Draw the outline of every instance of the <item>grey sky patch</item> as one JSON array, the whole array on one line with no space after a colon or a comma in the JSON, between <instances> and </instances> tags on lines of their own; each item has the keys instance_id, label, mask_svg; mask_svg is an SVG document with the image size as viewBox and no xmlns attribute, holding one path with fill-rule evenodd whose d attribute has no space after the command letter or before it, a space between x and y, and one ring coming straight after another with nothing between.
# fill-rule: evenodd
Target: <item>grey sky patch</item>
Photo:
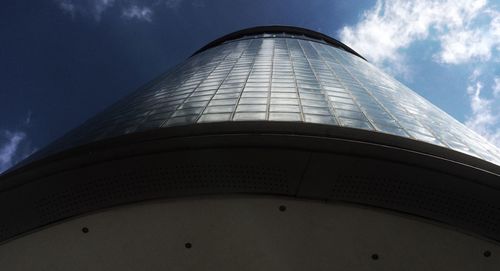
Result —
<instances>
[{"instance_id":1,"label":"grey sky patch","mask_svg":"<svg viewBox=\"0 0 500 271\"><path fill-rule=\"evenodd\" d=\"M165 4L167 8L176 9L179 7L183 0L166 0L165 3Z\"/></svg>"},{"instance_id":2,"label":"grey sky patch","mask_svg":"<svg viewBox=\"0 0 500 271\"><path fill-rule=\"evenodd\" d=\"M191 1L193 2L191 3L193 7L198 8L204 8L206 6L206 2L203 0L193 0L195 1Z\"/></svg>"}]
</instances>

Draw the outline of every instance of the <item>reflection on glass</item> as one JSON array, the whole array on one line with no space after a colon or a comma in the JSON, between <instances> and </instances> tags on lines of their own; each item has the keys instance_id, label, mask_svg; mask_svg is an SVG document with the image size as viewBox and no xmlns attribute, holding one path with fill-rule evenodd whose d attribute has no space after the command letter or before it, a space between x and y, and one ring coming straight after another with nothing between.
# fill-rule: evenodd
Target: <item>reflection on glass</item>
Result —
<instances>
[{"instance_id":1,"label":"reflection on glass","mask_svg":"<svg viewBox=\"0 0 500 271\"><path fill-rule=\"evenodd\" d=\"M414 139L446 147L500 164L500 153L496 148L460 123L394 79L360 58L324 42L306 37L294 38L288 33L270 35L260 35L232 40L193 56L161 78L132 94L87 122L67 137L60 140L58 144L69 146L121 134L157 128L191 124L197 122L243 121L287 121L316 123L376 131Z\"/></svg>"}]
</instances>

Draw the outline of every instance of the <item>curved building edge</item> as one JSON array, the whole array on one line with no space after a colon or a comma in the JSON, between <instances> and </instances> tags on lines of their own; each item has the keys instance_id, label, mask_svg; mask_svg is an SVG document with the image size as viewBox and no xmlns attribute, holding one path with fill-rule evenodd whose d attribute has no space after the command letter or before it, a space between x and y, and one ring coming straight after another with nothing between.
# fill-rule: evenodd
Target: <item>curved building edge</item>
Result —
<instances>
[{"instance_id":1,"label":"curved building edge","mask_svg":"<svg viewBox=\"0 0 500 271\"><path fill-rule=\"evenodd\" d=\"M0 216L9 218L3 219L0 240L7 240L55 222L109 207L153 199L225 194L248 194L277 195L320 200L329 202L342 201L396 211L440 222L487 239L499 241L500 204L499 167L485 161L430 144L389 135L354 129L315 124L253 122L243 123L213 123L174 127L123 136L81 146L43 159L0 177Z\"/></svg>"}]
</instances>

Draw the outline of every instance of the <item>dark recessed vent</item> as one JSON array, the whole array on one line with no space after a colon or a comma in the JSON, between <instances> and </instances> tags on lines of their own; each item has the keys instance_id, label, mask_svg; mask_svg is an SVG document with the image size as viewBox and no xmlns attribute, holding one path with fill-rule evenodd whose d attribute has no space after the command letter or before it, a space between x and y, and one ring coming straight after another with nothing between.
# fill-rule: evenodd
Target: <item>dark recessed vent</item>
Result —
<instances>
[{"instance_id":1,"label":"dark recessed vent","mask_svg":"<svg viewBox=\"0 0 500 271\"><path fill-rule=\"evenodd\" d=\"M330 199L364 203L376 206L418 214L440 220L455 221L463 225L486 229L491 233L500 234L500 208L480 199L472 197L466 193L462 193L448 189L443 189L436 185L427 184L407 181L399 179L383 178L375 178L367 176L351 175L341 175L333 184L329 197Z\"/></svg>"},{"instance_id":2,"label":"dark recessed vent","mask_svg":"<svg viewBox=\"0 0 500 271\"><path fill-rule=\"evenodd\" d=\"M183 165L118 172L114 175L104 176L86 180L77 185L73 185L64 190L46 197L38 202L41 219L48 222L63 217L68 217L81 212L128 202L152 198L219 193L242 193L289 194L289 189L285 171L266 166L206 164L206 165L187 164Z\"/></svg>"},{"instance_id":3,"label":"dark recessed vent","mask_svg":"<svg viewBox=\"0 0 500 271\"><path fill-rule=\"evenodd\" d=\"M9 237L8 231L7 230L5 226L1 225L0 226L0 240L3 240Z\"/></svg>"}]
</instances>

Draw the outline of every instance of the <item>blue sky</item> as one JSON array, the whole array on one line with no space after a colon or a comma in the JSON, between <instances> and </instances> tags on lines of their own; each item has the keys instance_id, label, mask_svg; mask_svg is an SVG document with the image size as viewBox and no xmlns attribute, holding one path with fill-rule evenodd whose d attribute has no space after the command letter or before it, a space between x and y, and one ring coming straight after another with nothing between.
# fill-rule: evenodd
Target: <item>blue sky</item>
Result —
<instances>
[{"instance_id":1,"label":"blue sky","mask_svg":"<svg viewBox=\"0 0 500 271\"><path fill-rule=\"evenodd\" d=\"M473 0L469 1L459 0L450 1L424 0L415 1L399 0L358 1L302 0L288 1L274 0L74 0L18 1L3 0L0 16L0 172L54 140L115 101L179 62L210 41L227 33L251 26L275 24L295 25L319 31L343 41L368 59L453 116L500 147L500 1Z\"/></svg>"}]
</instances>

